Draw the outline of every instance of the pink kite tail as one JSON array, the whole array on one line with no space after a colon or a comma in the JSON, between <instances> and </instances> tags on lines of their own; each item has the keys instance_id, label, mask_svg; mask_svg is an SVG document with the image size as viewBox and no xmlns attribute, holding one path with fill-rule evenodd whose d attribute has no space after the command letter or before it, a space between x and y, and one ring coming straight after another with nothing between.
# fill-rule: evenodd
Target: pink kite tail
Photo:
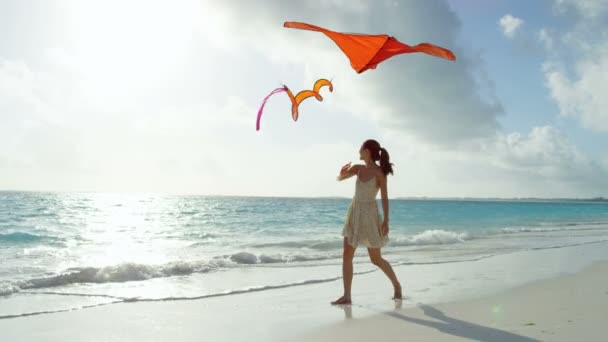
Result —
<instances>
[{"instance_id":1,"label":"pink kite tail","mask_svg":"<svg viewBox=\"0 0 608 342\"><path fill-rule=\"evenodd\" d=\"M266 103L271 96L277 93L284 92L288 91L286 87L282 87L274 90L264 98L260 108L259 109L257 114L256 125L256 131L259 131L260 127L260 121L263 110Z\"/></svg>"}]
</instances>

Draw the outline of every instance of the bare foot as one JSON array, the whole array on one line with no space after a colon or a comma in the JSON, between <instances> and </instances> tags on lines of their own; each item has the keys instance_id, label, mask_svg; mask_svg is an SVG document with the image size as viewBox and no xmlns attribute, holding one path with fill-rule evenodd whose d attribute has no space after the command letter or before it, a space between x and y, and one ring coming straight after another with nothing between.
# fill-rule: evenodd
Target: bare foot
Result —
<instances>
[{"instance_id":1,"label":"bare foot","mask_svg":"<svg viewBox=\"0 0 608 342\"><path fill-rule=\"evenodd\" d=\"M333 305L351 304L351 300L350 297L343 296L338 299L330 303Z\"/></svg>"},{"instance_id":2,"label":"bare foot","mask_svg":"<svg viewBox=\"0 0 608 342\"><path fill-rule=\"evenodd\" d=\"M402 299L402 291L401 286L399 283L394 289L394 295L393 299Z\"/></svg>"}]
</instances>

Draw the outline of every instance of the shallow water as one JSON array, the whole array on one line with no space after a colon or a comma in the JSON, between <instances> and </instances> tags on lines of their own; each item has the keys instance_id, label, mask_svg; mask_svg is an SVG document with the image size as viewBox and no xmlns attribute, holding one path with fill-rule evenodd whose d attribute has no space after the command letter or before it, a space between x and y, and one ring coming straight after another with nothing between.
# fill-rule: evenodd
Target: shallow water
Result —
<instances>
[{"instance_id":1,"label":"shallow water","mask_svg":"<svg viewBox=\"0 0 608 342\"><path fill-rule=\"evenodd\" d=\"M0 302L22 303L12 307L11 315L40 310L58 310L79 305L89 305L120 300L205 297L335 280L339 275L342 241L340 235L349 199L261 198L190 196L170 196L151 194L121 194L0 192ZM465 263L502 254L598 243L608 240L608 202L565 202L390 200L391 224L390 243L382 252L393 263L399 265L443 265L451 263ZM358 249L356 272L365 273L373 270L362 247Z\"/></svg>"}]
</instances>

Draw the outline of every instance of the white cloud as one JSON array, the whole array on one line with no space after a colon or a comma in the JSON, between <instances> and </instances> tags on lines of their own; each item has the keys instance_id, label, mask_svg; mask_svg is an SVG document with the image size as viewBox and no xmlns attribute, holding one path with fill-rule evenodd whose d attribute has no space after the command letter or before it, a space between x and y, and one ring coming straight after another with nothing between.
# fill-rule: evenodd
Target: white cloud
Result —
<instances>
[{"instance_id":1,"label":"white cloud","mask_svg":"<svg viewBox=\"0 0 608 342\"><path fill-rule=\"evenodd\" d=\"M551 126L533 127L527 137L517 133L511 133L498 139L496 147L497 157L494 163L512 171L525 171L544 179L563 180L585 179L584 175L590 168L590 162L576 146L561 132Z\"/></svg>"},{"instance_id":2,"label":"white cloud","mask_svg":"<svg viewBox=\"0 0 608 342\"><path fill-rule=\"evenodd\" d=\"M465 197L581 197L604 196L608 181L604 176L608 171L608 167L592 160L576 147L565 134L550 126L532 127L528 134L514 133L506 134L498 133L495 137L483 139L471 144L461 146L455 149L443 149L433 146L408 143L402 146L393 141L392 151L401 150L408 151L404 154L393 153L396 173L395 181L391 180L393 187L408 189L408 194L420 196Z\"/></svg>"},{"instance_id":3,"label":"white cloud","mask_svg":"<svg viewBox=\"0 0 608 342\"><path fill-rule=\"evenodd\" d=\"M604 0L554 0L557 8L562 12L574 9L577 13L589 19L592 19L600 17L605 14L608 10L608 1Z\"/></svg>"},{"instance_id":4,"label":"white cloud","mask_svg":"<svg viewBox=\"0 0 608 342\"><path fill-rule=\"evenodd\" d=\"M2 60L0 64L0 163L0 189L54 190L145 191L152 188L158 191L205 193L226 167L220 146L234 145L232 133L236 131L242 136L254 137L253 120L245 120L242 114L255 112L238 98L218 98L213 103L160 105L158 101L134 106L130 103L102 106L88 101L91 89L78 87L87 83L66 79L63 73L33 71L26 63Z\"/></svg>"},{"instance_id":5,"label":"white cloud","mask_svg":"<svg viewBox=\"0 0 608 342\"><path fill-rule=\"evenodd\" d=\"M549 50L553 48L554 43L553 42L553 37L550 32L545 28L543 28L538 31L538 37L539 41L543 43L545 47L545 48Z\"/></svg>"},{"instance_id":6,"label":"white cloud","mask_svg":"<svg viewBox=\"0 0 608 342\"><path fill-rule=\"evenodd\" d=\"M608 131L608 97L604 94L608 94L608 27L604 24L608 18L608 1L581 1L556 0L556 6L565 9L576 9L578 14L574 21L575 25L558 35L557 39L546 40L554 46L543 66L547 86L553 99L559 107L561 115L577 119L583 127L592 130L602 132Z\"/></svg>"},{"instance_id":7,"label":"white cloud","mask_svg":"<svg viewBox=\"0 0 608 342\"><path fill-rule=\"evenodd\" d=\"M509 38L513 38L518 30L519 30L524 23L522 19L515 17L509 14L507 14L500 18L498 23L504 35Z\"/></svg>"},{"instance_id":8,"label":"white cloud","mask_svg":"<svg viewBox=\"0 0 608 342\"><path fill-rule=\"evenodd\" d=\"M562 115L578 119L585 128L592 130L605 132L608 131L608 97L605 96L608 92L608 52L598 58L594 58L591 60L583 60L578 62L576 75L573 79L568 77L565 71L560 69L554 65L550 64L545 64L545 73L548 87L552 97L559 106Z\"/></svg>"}]
</instances>

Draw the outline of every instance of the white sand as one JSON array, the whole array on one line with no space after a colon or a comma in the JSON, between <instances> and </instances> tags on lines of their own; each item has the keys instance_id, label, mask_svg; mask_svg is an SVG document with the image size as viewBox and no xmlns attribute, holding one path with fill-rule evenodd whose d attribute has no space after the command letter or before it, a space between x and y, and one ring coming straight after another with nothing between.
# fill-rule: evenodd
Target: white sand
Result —
<instances>
[{"instance_id":1,"label":"white sand","mask_svg":"<svg viewBox=\"0 0 608 342\"><path fill-rule=\"evenodd\" d=\"M608 262L596 264L579 273L541 281L488 297L461 302L432 305L419 304L416 308L402 309L396 308L369 318L342 322L328 326L302 337L301 341L335 341L339 340L372 341L380 336L391 341L401 340L420 341L453 341L464 340L493 341L606 341L608 328ZM356 305L352 310L357 311Z\"/></svg>"},{"instance_id":2,"label":"white sand","mask_svg":"<svg viewBox=\"0 0 608 342\"><path fill-rule=\"evenodd\" d=\"M389 299L391 292L390 284L380 272L356 276L353 293L354 306L334 307L327 304L341 293L341 281L316 284L196 300L122 303L64 312L0 320L0 341L251 341L374 341L435 341L470 340L495 341L603 341L608 319L608 263L594 261L608 259L607 244L592 245L535 252L525 252L490 258L474 262L442 265L403 266L394 268L410 298L404 301L401 308L395 308L395 302ZM550 278L520 286L530 274ZM460 301L451 301L454 293L464 295ZM571 269L577 273L562 275L563 269ZM594 262L594 266L579 271Z\"/></svg>"}]
</instances>

